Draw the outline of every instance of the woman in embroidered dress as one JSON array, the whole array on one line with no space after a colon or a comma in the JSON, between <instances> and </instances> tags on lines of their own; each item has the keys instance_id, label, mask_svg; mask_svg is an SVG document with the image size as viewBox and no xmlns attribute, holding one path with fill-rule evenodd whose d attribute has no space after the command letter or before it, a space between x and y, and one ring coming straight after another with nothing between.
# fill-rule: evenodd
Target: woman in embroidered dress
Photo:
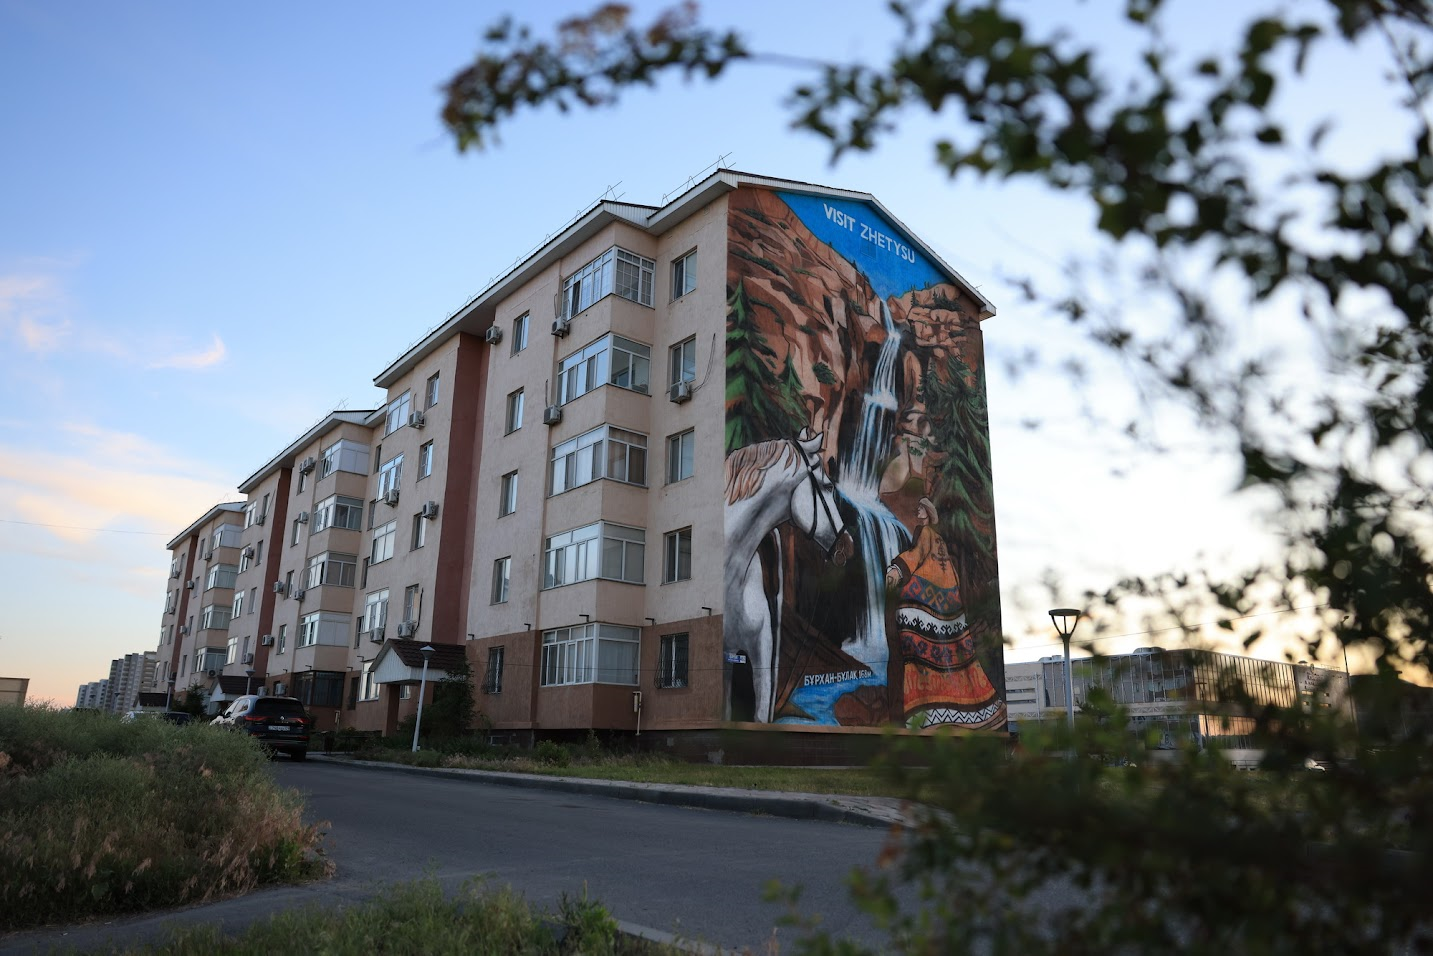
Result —
<instances>
[{"instance_id":1,"label":"woman in embroidered dress","mask_svg":"<svg viewBox=\"0 0 1433 956\"><path fill-rule=\"evenodd\" d=\"M974 729L997 726L1005 721L1005 706L978 661L960 595L959 579L944 540L935 529L937 511L929 498L921 497L916 512L918 531L913 546L896 557L885 573L887 587L898 591L897 621L902 669L904 720L912 727L951 725Z\"/></svg>"}]
</instances>

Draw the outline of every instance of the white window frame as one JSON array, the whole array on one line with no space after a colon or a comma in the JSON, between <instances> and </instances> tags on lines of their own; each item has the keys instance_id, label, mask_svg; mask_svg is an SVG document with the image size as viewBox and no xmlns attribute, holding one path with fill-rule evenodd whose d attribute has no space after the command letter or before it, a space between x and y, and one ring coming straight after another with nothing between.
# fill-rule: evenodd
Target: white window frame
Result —
<instances>
[{"instance_id":1,"label":"white window frame","mask_svg":"<svg viewBox=\"0 0 1433 956\"><path fill-rule=\"evenodd\" d=\"M517 507L518 485L518 471L514 470L502 476L500 480L499 509L499 518L515 513Z\"/></svg>"},{"instance_id":2,"label":"white window frame","mask_svg":"<svg viewBox=\"0 0 1433 956\"><path fill-rule=\"evenodd\" d=\"M550 589L597 578L636 584L644 584L645 546L645 530L606 522L597 522L550 536L544 541L543 590Z\"/></svg>"},{"instance_id":3,"label":"white window frame","mask_svg":"<svg viewBox=\"0 0 1433 956\"><path fill-rule=\"evenodd\" d=\"M210 568L206 577L206 591L216 588L227 589L233 589L236 583L238 569L236 565L216 564Z\"/></svg>"},{"instance_id":4,"label":"white window frame","mask_svg":"<svg viewBox=\"0 0 1433 956\"><path fill-rule=\"evenodd\" d=\"M692 576L692 527L687 527L669 532L664 536L663 563L663 584L690 580Z\"/></svg>"},{"instance_id":5,"label":"white window frame","mask_svg":"<svg viewBox=\"0 0 1433 956\"><path fill-rule=\"evenodd\" d=\"M643 394L649 394L651 346L614 334L607 334L560 360L558 368L558 404L566 404L603 385L612 385Z\"/></svg>"},{"instance_id":6,"label":"white window frame","mask_svg":"<svg viewBox=\"0 0 1433 956\"><path fill-rule=\"evenodd\" d=\"M428 520L421 513L417 513L413 517L411 544L410 550L414 550L426 546L426 535Z\"/></svg>"},{"instance_id":7,"label":"white window frame","mask_svg":"<svg viewBox=\"0 0 1433 956\"><path fill-rule=\"evenodd\" d=\"M514 319L512 335L511 354L516 354L528 348L531 323L530 314L525 312Z\"/></svg>"},{"instance_id":8,"label":"white window frame","mask_svg":"<svg viewBox=\"0 0 1433 956\"><path fill-rule=\"evenodd\" d=\"M431 440L420 446L418 454L417 472L417 479L421 480L432 475L434 447L434 442Z\"/></svg>"},{"instance_id":9,"label":"white window frame","mask_svg":"<svg viewBox=\"0 0 1433 956\"><path fill-rule=\"evenodd\" d=\"M687 253L673 260L671 264L671 274L672 282L671 299L675 300L696 289L697 250L693 249Z\"/></svg>"},{"instance_id":10,"label":"white window frame","mask_svg":"<svg viewBox=\"0 0 1433 956\"><path fill-rule=\"evenodd\" d=\"M431 408L438 404L440 396L440 372L436 372L427 378L425 386L425 408Z\"/></svg>"},{"instance_id":11,"label":"white window frame","mask_svg":"<svg viewBox=\"0 0 1433 956\"><path fill-rule=\"evenodd\" d=\"M522 427L524 403L524 389L520 388L508 394L506 402L505 434L511 434Z\"/></svg>"},{"instance_id":12,"label":"white window frame","mask_svg":"<svg viewBox=\"0 0 1433 956\"><path fill-rule=\"evenodd\" d=\"M614 246L564 279L556 310L559 318L570 320L611 293L649 307L653 306L653 291L656 261Z\"/></svg>"},{"instance_id":13,"label":"white window frame","mask_svg":"<svg viewBox=\"0 0 1433 956\"><path fill-rule=\"evenodd\" d=\"M315 505L310 517L311 533L316 533L332 528L357 531L362 530L364 503L362 499L335 494L327 497Z\"/></svg>"},{"instance_id":14,"label":"white window frame","mask_svg":"<svg viewBox=\"0 0 1433 956\"><path fill-rule=\"evenodd\" d=\"M543 631L541 674L541 687L599 683L634 686L638 684L640 660L640 632L637 628L595 622Z\"/></svg>"},{"instance_id":15,"label":"white window frame","mask_svg":"<svg viewBox=\"0 0 1433 956\"><path fill-rule=\"evenodd\" d=\"M492 583L490 595L490 605L507 603L510 593L512 556L505 556L495 560L493 566Z\"/></svg>"},{"instance_id":16,"label":"white window frame","mask_svg":"<svg viewBox=\"0 0 1433 956\"><path fill-rule=\"evenodd\" d=\"M658 689L676 689L688 687L690 680L690 642L688 632L660 635L658 663L654 684Z\"/></svg>"},{"instance_id":17,"label":"white window frame","mask_svg":"<svg viewBox=\"0 0 1433 956\"><path fill-rule=\"evenodd\" d=\"M679 382L694 382L696 377L696 340L694 336L673 345L669 350L669 385L675 384Z\"/></svg>"},{"instance_id":18,"label":"white window frame","mask_svg":"<svg viewBox=\"0 0 1433 956\"><path fill-rule=\"evenodd\" d=\"M401 482L401 475L404 455L400 453L394 456L380 466L378 474L379 480L378 497L383 498L388 491L399 489Z\"/></svg>"},{"instance_id":19,"label":"white window frame","mask_svg":"<svg viewBox=\"0 0 1433 956\"><path fill-rule=\"evenodd\" d=\"M666 482L670 484L691 478L694 472L694 456L695 452L694 429L688 429L667 437L667 459Z\"/></svg>"},{"instance_id":20,"label":"white window frame","mask_svg":"<svg viewBox=\"0 0 1433 956\"><path fill-rule=\"evenodd\" d=\"M304 588L309 589L322 586L354 587L356 582L358 558L354 555L338 552L325 551L311 557L306 565L304 573Z\"/></svg>"},{"instance_id":21,"label":"white window frame","mask_svg":"<svg viewBox=\"0 0 1433 956\"><path fill-rule=\"evenodd\" d=\"M371 633L375 628L385 626L387 621L387 614L389 602L389 589L385 588L366 594L363 615L361 621L361 629L363 633Z\"/></svg>"},{"instance_id":22,"label":"white window frame","mask_svg":"<svg viewBox=\"0 0 1433 956\"><path fill-rule=\"evenodd\" d=\"M379 699L381 686L377 683L373 669L373 660L362 662L362 667L359 697L359 701L373 701Z\"/></svg>"},{"instance_id":23,"label":"white window frame","mask_svg":"<svg viewBox=\"0 0 1433 956\"><path fill-rule=\"evenodd\" d=\"M412 394L410 390L388 404L384 436L394 432L408 424L412 409Z\"/></svg>"},{"instance_id":24,"label":"white window frame","mask_svg":"<svg viewBox=\"0 0 1433 956\"><path fill-rule=\"evenodd\" d=\"M370 551L370 567L391 559L394 555L396 548L396 540L397 520L395 519L374 528Z\"/></svg>"},{"instance_id":25,"label":"white window frame","mask_svg":"<svg viewBox=\"0 0 1433 956\"><path fill-rule=\"evenodd\" d=\"M549 495L556 495L604 478L645 487L647 483L647 435L605 424L554 446L549 469Z\"/></svg>"}]
</instances>

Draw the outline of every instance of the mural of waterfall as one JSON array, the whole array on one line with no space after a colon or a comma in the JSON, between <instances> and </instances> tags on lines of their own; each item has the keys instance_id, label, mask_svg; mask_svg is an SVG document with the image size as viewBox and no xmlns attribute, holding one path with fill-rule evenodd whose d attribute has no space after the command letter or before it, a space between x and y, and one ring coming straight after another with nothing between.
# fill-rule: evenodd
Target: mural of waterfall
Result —
<instances>
[{"instance_id":1,"label":"mural of waterfall","mask_svg":"<svg viewBox=\"0 0 1433 956\"><path fill-rule=\"evenodd\" d=\"M769 607L780 637L767 719L776 723L865 726L894 722L919 727L945 723L972 729L998 729L1004 723L1003 672L981 662L1000 660L998 583L994 575L994 514L970 509L967 502L989 500L989 460L965 452L988 445L985 420L947 407L949 397L982 389L981 300L946 267L935 262L874 204L839 197L744 188L732 194L728 240L727 453L808 432L826 436L821 460L828 465L858 558L839 565L810 544L805 526L779 526L780 546L757 558L762 575L750 574L746 597L730 598L723 628L729 631ZM733 506L728 506L728 541L742 530ZM969 371L969 382L945 387L954 370Z\"/></svg>"}]
</instances>

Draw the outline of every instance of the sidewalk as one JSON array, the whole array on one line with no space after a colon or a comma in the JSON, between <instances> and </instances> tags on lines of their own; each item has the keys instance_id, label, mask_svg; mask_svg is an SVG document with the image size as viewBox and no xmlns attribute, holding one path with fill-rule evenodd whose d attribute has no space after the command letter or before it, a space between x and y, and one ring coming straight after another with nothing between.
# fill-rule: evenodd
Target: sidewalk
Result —
<instances>
[{"instance_id":1,"label":"sidewalk","mask_svg":"<svg viewBox=\"0 0 1433 956\"><path fill-rule=\"evenodd\" d=\"M910 825L914 818L906 802L897 798L780 792L718 787L603 780L494 771L447 768L423 768L311 752L309 759L336 762L390 772L436 775L485 783L610 797L651 803L798 819L809 819L882 828Z\"/></svg>"}]
</instances>

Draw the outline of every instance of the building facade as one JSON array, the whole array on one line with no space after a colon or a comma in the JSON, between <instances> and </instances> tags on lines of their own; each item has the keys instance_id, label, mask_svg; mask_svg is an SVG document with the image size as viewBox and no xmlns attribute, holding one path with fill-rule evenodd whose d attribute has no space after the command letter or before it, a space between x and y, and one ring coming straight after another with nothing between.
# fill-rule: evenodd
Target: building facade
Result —
<instances>
[{"instance_id":1,"label":"building facade","mask_svg":"<svg viewBox=\"0 0 1433 956\"><path fill-rule=\"evenodd\" d=\"M599 202L377 374L383 408L330 414L239 485L245 500L217 506L170 543L172 574L159 647L169 674L220 704L239 675L266 692L301 696L324 727L391 730L414 709L421 646L462 649L484 725L493 735L520 738L591 730L677 733L728 728L869 732L893 724L1000 732L1007 720L981 326L995 308L869 195L722 170L662 206ZM431 680L462 670L446 650Z\"/></svg>"}]
</instances>

